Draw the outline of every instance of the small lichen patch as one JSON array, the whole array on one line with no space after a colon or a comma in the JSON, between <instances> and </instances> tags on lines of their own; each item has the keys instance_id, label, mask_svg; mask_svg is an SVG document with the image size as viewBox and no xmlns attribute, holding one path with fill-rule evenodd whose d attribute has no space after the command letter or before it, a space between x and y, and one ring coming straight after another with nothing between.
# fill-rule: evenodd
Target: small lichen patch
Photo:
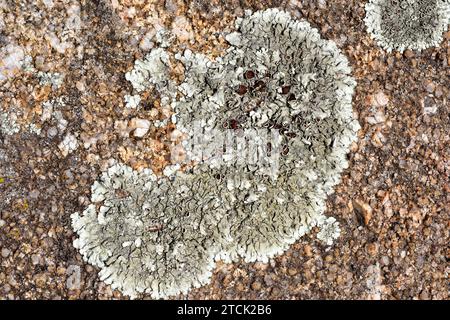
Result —
<instances>
[{"instance_id":1,"label":"small lichen patch","mask_svg":"<svg viewBox=\"0 0 450 320\"><path fill-rule=\"evenodd\" d=\"M51 85L53 89L57 89L60 88L63 83L64 79L64 75L60 73L56 72L53 73L49 72L44 72L40 71L36 74L39 79L39 84L43 86L47 85Z\"/></svg>"},{"instance_id":2,"label":"small lichen patch","mask_svg":"<svg viewBox=\"0 0 450 320\"><path fill-rule=\"evenodd\" d=\"M402 52L407 49L422 50L430 47L439 46L443 38L443 34L447 29L450 19L450 0L369 0L365 7L366 11L365 23L368 31L378 44L389 52L396 50Z\"/></svg>"},{"instance_id":3,"label":"small lichen patch","mask_svg":"<svg viewBox=\"0 0 450 320\"><path fill-rule=\"evenodd\" d=\"M24 62L25 57L25 53L23 49L19 46L13 45L14 44L9 44L0 49L0 82L12 77L19 71L22 66Z\"/></svg>"}]
</instances>

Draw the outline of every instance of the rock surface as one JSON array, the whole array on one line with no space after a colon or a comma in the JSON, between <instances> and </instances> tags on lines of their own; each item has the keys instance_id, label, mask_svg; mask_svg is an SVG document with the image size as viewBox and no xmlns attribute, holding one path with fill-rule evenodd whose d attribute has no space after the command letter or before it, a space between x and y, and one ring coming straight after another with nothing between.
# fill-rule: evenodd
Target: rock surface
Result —
<instances>
[{"instance_id":1,"label":"rock surface","mask_svg":"<svg viewBox=\"0 0 450 320\"><path fill-rule=\"evenodd\" d=\"M419 52L387 53L377 46L366 32L364 24L364 2L339 0L321 1L203 1L71 0L49 1L14 0L0 3L0 46L7 49L0 51L0 110L13 116L0 124L0 299L59 299L78 298L101 299L124 298L99 280L96 269L85 263L72 244L75 236L70 225L70 213L82 210L88 202L91 185L102 171L110 166L112 159L117 159L136 169L149 167L160 175L169 163L172 127L162 121L172 116L159 97L144 92L137 108L126 108L124 98L133 89L124 76L151 47L164 46L175 53L187 48L216 58L229 46L223 36L233 31L235 17L243 15L244 11L278 7L299 18L304 18L319 29L323 38L334 40L349 59L357 85L353 105L362 128L349 156L350 164L335 192L327 201L327 211L340 222L340 236L331 247L316 239L318 230L300 239L284 254L266 263L217 264L211 284L176 298L203 299L448 299L448 287L450 175L449 130L450 92L448 73L450 60L449 31L440 46ZM128 124L133 118L161 122L161 126L143 126L137 137ZM182 73L174 63L172 77L176 80Z\"/></svg>"}]
</instances>

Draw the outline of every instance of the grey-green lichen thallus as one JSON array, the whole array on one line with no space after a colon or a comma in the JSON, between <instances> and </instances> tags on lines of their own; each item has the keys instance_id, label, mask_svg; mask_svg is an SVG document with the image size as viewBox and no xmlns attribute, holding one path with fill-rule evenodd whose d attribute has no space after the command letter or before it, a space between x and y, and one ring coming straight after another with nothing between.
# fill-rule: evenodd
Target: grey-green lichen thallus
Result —
<instances>
[{"instance_id":1,"label":"grey-green lichen thallus","mask_svg":"<svg viewBox=\"0 0 450 320\"><path fill-rule=\"evenodd\" d=\"M439 46L443 39L443 34L447 29L450 22L450 0L369 0L365 7L366 11L365 23L368 31L380 46L389 52L395 50L402 52L407 49L416 50L423 50L430 47Z\"/></svg>"},{"instance_id":2,"label":"grey-green lichen thallus","mask_svg":"<svg viewBox=\"0 0 450 320\"><path fill-rule=\"evenodd\" d=\"M208 283L216 260L231 262L242 258L246 261L264 261L283 252L300 237L316 226L320 227L319 239L329 246L339 235L340 229L335 218L323 216L326 199L340 179L340 174L348 166L347 155L360 127L352 112L352 97L355 85L347 59L332 41L322 39L317 31L306 22L292 19L288 13L276 9L254 12L236 20L236 31L225 37L231 45L223 56L213 61L204 55L187 50L174 56L185 65L185 79L178 86L168 78L170 53L161 48L154 49L142 60L136 61L135 66L126 76L133 86L135 96L149 87L157 90L165 104L169 104L176 113L172 120L188 140L195 135L194 124L201 123L202 133L238 128L243 130L277 128L283 151L278 160L278 172L272 175L256 166L243 163L234 158L199 163L189 171L180 172L176 163L165 172L168 177L157 177L148 169L136 171L125 165L118 163L109 168L92 187L91 203L83 213L72 214L72 225L79 237L74 243L86 261L100 268L100 278L133 298L145 292L155 298L162 298L181 293Z\"/></svg>"}]
</instances>

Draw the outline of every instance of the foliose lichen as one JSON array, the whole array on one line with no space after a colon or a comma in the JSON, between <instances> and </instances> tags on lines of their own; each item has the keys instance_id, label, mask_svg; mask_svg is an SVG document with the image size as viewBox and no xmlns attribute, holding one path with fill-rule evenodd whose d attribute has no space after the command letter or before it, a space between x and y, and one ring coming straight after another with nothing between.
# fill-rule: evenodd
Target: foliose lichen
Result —
<instances>
[{"instance_id":1,"label":"foliose lichen","mask_svg":"<svg viewBox=\"0 0 450 320\"><path fill-rule=\"evenodd\" d=\"M198 175L185 175L180 172L176 180L159 179L148 169L138 172L123 164L116 164L108 169L92 187L92 202L81 216L77 213L72 215L73 226L79 237L74 244L80 251L86 261L100 268L100 279L134 298L137 293L147 292L156 298L187 292L191 287L197 287L209 281L214 264L214 258L220 250L221 229L225 220L225 214L218 191L214 189L209 190L208 179Z\"/></svg>"},{"instance_id":2,"label":"foliose lichen","mask_svg":"<svg viewBox=\"0 0 450 320\"><path fill-rule=\"evenodd\" d=\"M168 73L169 55L163 48L158 48L153 50L147 55L143 61L137 60L135 63L134 69L129 72L125 75L125 78L132 83L133 88L138 92L143 91L152 85L159 84L164 84L168 79Z\"/></svg>"},{"instance_id":3,"label":"foliose lichen","mask_svg":"<svg viewBox=\"0 0 450 320\"><path fill-rule=\"evenodd\" d=\"M199 131L208 138L225 129L235 132L235 157L220 153L214 157L189 155L197 164L184 173L177 171L181 166L175 163L165 173L166 177L158 178L148 169L136 171L122 164L113 165L92 187L92 204L81 214L72 214L72 224L79 237L74 243L88 262L101 268L100 278L133 297L144 292L158 298L184 292L208 282L215 260L234 261L242 257L245 261L264 261L286 250L293 242L316 226L325 226L320 239L328 244L340 234L336 220L324 222L325 200L339 181L341 172L348 166L346 155L352 142L356 141L359 124L353 116L351 101L355 85L348 62L333 42L322 39L317 31L306 22L293 20L289 14L275 9L252 13L247 11L245 17L236 20L236 32L226 37L231 46L223 56L213 61L201 54L188 51L175 56L185 67L184 81L175 89L179 94L173 94L174 84L165 76L169 67L168 53L159 49L152 50L143 61L136 61L135 69L126 75L136 91L140 92L150 87L159 91L176 113L176 127L187 137L185 141L194 141ZM257 147L270 154L279 144L281 156L267 160L277 162L275 172L259 167L257 163L243 162L240 152L244 152L246 142L237 138L240 131L253 130L257 133L273 128L277 133L270 148L259 136L255 139Z\"/></svg>"},{"instance_id":4,"label":"foliose lichen","mask_svg":"<svg viewBox=\"0 0 450 320\"><path fill-rule=\"evenodd\" d=\"M134 109L137 108L140 102L141 98L139 95L126 95L124 96L125 106L128 108Z\"/></svg>"},{"instance_id":5,"label":"foliose lichen","mask_svg":"<svg viewBox=\"0 0 450 320\"><path fill-rule=\"evenodd\" d=\"M267 170L239 163L239 156L222 162L226 164L220 169L210 168L210 175L217 174L233 181L227 189L230 199L227 203L230 208L228 215L230 227L227 231L228 237L233 239L231 247L226 250L232 259L243 257L246 261L265 260L274 255L283 252L291 244L310 229L324 210L326 197L340 180L340 174L347 166L346 154L351 143L356 140L356 135L359 125L352 115L351 100L355 82L350 75L348 62L333 42L321 39L318 30L311 28L308 22L292 20L289 14L273 9L250 14L236 22L237 32L226 37L232 45L223 57L213 62L200 54L194 54L188 51L178 57L189 71L179 89L185 96L172 104L177 113L177 128L194 137L198 130L190 130L191 123L203 122L203 133L217 131L221 128L241 129L276 128L281 132L283 152L275 181L273 176L267 175ZM196 170L208 170L202 165Z\"/></svg>"},{"instance_id":6,"label":"foliose lichen","mask_svg":"<svg viewBox=\"0 0 450 320\"><path fill-rule=\"evenodd\" d=\"M369 0L365 7L366 11L365 23L368 31L372 37L376 40L379 45L389 52L396 50L402 53L405 49L420 50L439 45L443 38L443 34L447 29L450 19L450 0Z\"/></svg>"},{"instance_id":7,"label":"foliose lichen","mask_svg":"<svg viewBox=\"0 0 450 320\"><path fill-rule=\"evenodd\" d=\"M334 240L338 238L340 234L341 231L339 225L337 221L334 217L330 217L326 218L325 217L321 217L318 222L318 226L320 227L320 230L317 235L317 238L327 245L330 246L333 244Z\"/></svg>"}]
</instances>

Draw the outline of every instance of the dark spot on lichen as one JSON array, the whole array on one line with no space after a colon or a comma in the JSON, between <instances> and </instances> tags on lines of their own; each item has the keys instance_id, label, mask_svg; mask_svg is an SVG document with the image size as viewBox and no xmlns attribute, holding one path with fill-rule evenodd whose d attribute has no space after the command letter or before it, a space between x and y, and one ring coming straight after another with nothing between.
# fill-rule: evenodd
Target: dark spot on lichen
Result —
<instances>
[{"instance_id":1,"label":"dark spot on lichen","mask_svg":"<svg viewBox=\"0 0 450 320\"><path fill-rule=\"evenodd\" d=\"M236 91L239 95L243 95L247 93L248 89L245 85L239 85Z\"/></svg>"},{"instance_id":2,"label":"dark spot on lichen","mask_svg":"<svg viewBox=\"0 0 450 320\"><path fill-rule=\"evenodd\" d=\"M282 90L282 94L288 94L291 88L291 86L284 86L280 89Z\"/></svg>"},{"instance_id":3,"label":"dark spot on lichen","mask_svg":"<svg viewBox=\"0 0 450 320\"><path fill-rule=\"evenodd\" d=\"M256 76L255 75L254 71L250 70L247 70L244 74L244 78L247 79L252 79Z\"/></svg>"}]
</instances>

